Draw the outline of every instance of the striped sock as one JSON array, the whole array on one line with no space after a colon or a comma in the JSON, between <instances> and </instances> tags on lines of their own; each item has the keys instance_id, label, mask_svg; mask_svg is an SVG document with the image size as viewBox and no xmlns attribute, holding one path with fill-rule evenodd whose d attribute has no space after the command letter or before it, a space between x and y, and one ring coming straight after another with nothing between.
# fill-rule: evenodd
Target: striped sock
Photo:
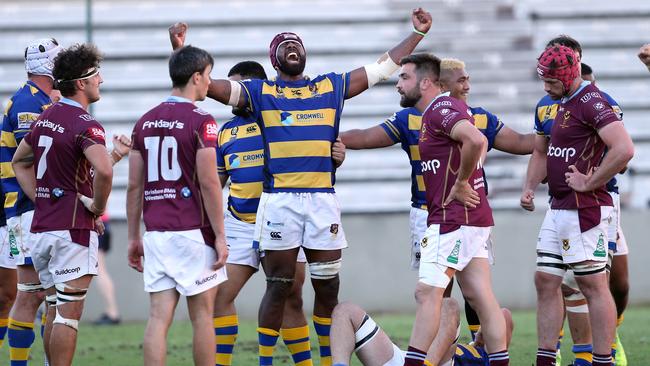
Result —
<instances>
[{"instance_id":1,"label":"striped sock","mask_svg":"<svg viewBox=\"0 0 650 366\"><path fill-rule=\"evenodd\" d=\"M10 318L8 326L8 338L10 349L10 366L27 366L30 351L35 339L34 326L34 322L21 322Z\"/></svg>"},{"instance_id":2,"label":"striped sock","mask_svg":"<svg viewBox=\"0 0 650 366\"><path fill-rule=\"evenodd\" d=\"M492 366L508 366L509 364L509 355L507 350L497 352L488 354L489 361L489 365Z\"/></svg>"},{"instance_id":3,"label":"striped sock","mask_svg":"<svg viewBox=\"0 0 650 366\"><path fill-rule=\"evenodd\" d=\"M480 325L472 324L468 324L468 326L471 336L472 341L475 341L477 332L480 330Z\"/></svg>"},{"instance_id":4,"label":"striped sock","mask_svg":"<svg viewBox=\"0 0 650 366\"><path fill-rule=\"evenodd\" d=\"M574 366L591 366L593 358L592 356L593 348L591 344L577 344L572 347L572 352L574 353L575 359L573 363Z\"/></svg>"},{"instance_id":5,"label":"striped sock","mask_svg":"<svg viewBox=\"0 0 650 366\"><path fill-rule=\"evenodd\" d=\"M561 344L563 339L564 333L564 329L561 329L558 337L558 341L556 346L556 350L559 351L561 348Z\"/></svg>"},{"instance_id":6,"label":"striped sock","mask_svg":"<svg viewBox=\"0 0 650 366\"><path fill-rule=\"evenodd\" d=\"M420 350L414 347L409 346L405 356L404 366L423 366L425 361L426 356L426 352Z\"/></svg>"},{"instance_id":7,"label":"striped sock","mask_svg":"<svg viewBox=\"0 0 650 366\"><path fill-rule=\"evenodd\" d=\"M319 317L314 314L313 321L315 330L318 336L320 355L321 362L320 365L323 366L331 366L332 362L331 360L330 339L329 337L330 333L331 322L331 318Z\"/></svg>"},{"instance_id":8,"label":"striped sock","mask_svg":"<svg viewBox=\"0 0 650 366\"><path fill-rule=\"evenodd\" d=\"M216 346L215 353L215 366L228 366L232 365L232 358L233 350L238 334L238 316L236 315L231 315L213 318L213 323L215 335L215 342Z\"/></svg>"},{"instance_id":9,"label":"striped sock","mask_svg":"<svg viewBox=\"0 0 650 366\"><path fill-rule=\"evenodd\" d=\"M539 366L556 366L556 350L550 350L538 348L536 360L536 365Z\"/></svg>"},{"instance_id":10,"label":"striped sock","mask_svg":"<svg viewBox=\"0 0 650 366\"><path fill-rule=\"evenodd\" d=\"M259 349L259 366L273 366L273 354L275 345L279 336L279 332L275 330L266 328L258 327L257 329L258 333Z\"/></svg>"},{"instance_id":11,"label":"striped sock","mask_svg":"<svg viewBox=\"0 0 650 366\"><path fill-rule=\"evenodd\" d=\"M8 326L8 320L7 318L3 318L1 319L0 320L0 348L3 345Z\"/></svg>"},{"instance_id":12,"label":"striped sock","mask_svg":"<svg viewBox=\"0 0 650 366\"><path fill-rule=\"evenodd\" d=\"M43 338L46 325L47 317L47 310L44 310L41 316L41 321L40 332L41 338Z\"/></svg>"},{"instance_id":13,"label":"striped sock","mask_svg":"<svg viewBox=\"0 0 650 366\"><path fill-rule=\"evenodd\" d=\"M309 336L309 329L307 325L294 328L284 328L280 330L281 336L285 344L289 350L292 356L294 364L297 366L313 366L310 341Z\"/></svg>"},{"instance_id":14,"label":"striped sock","mask_svg":"<svg viewBox=\"0 0 650 366\"><path fill-rule=\"evenodd\" d=\"M612 356L610 355L605 355L593 354L593 359L592 366L609 366L613 365L612 360Z\"/></svg>"}]
</instances>

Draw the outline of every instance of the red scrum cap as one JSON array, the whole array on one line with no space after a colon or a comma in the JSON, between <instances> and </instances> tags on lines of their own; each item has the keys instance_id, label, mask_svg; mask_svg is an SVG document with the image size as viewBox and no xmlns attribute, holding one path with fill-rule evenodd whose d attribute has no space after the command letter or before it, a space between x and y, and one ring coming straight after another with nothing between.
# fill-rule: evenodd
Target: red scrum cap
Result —
<instances>
[{"instance_id":1,"label":"red scrum cap","mask_svg":"<svg viewBox=\"0 0 650 366\"><path fill-rule=\"evenodd\" d=\"M272 40L270 44L269 55L273 68L279 67L279 62L277 56L277 50L281 44L287 41L294 41L299 43L304 49L304 45L300 37L296 34L292 32L283 32L276 35Z\"/></svg>"},{"instance_id":2,"label":"red scrum cap","mask_svg":"<svg viewBox=\"0 0 650 366\"><path fill-rule=\"evenodd\" d=\"M580 64L574 50L570 48L560 45L555 45L544 50L540 57L538 58L537 71L540 78L556 79L561 81L564 87L565 93L569 91L572 83L576 78L580 76Z\"/></svg>"}]
</instances>

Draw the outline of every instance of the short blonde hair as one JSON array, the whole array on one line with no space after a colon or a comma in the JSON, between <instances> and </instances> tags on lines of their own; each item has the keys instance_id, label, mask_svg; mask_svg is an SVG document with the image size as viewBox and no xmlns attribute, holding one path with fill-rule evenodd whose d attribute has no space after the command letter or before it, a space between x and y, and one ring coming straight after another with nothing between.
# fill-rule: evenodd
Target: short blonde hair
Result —
<instances>
[{"instance_id":1,"label":"short blonde hair","mask_svg":"<svg viewBox=\"0 0 650 366\"><path fill-rule=\"evenodd\" d=\"M455 70L465 69L465 63L458 59L450 58L446 58L441 60L440 67L440 76L439 78L440 82L445 83L449 81L448 79L452 77L452 72Z\"/></svg>"}]
</instances>

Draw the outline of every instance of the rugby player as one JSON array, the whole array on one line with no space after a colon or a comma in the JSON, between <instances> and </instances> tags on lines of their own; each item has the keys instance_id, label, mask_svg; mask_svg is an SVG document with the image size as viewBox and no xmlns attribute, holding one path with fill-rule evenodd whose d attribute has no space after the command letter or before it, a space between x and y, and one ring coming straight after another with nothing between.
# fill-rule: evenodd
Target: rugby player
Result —
<instances>
[{"instance_id":1,"label":"rugby player","mask_svg":"<svg viewBox=\"0 0 650 366\"><path fill-rule=\"evenodd\" d=\"M440 82L440 59L427 53L402 58L397 89L401 96L400 104L404 107L415 107L423 113L419 145L428 211L427 229L421 243L421 261L415 293L417 305L416 317L404 366L422 365L427 352L437 333L440 320L440 310L444 291L455 274L465 297L477 312L484 331L484 336L491 365L507 365L509 361L506 340L506 326L491 288L490 266L488 256L490 248L489 237L493 222L491 209L487 201L482 164L483 156L487 150L487 140L473 124L469 109L463 101L450 97L448 93L441 93Z\"/></svg>"},{"instance_id":2,"label":"rugby player","mask_svg":"<svg viewBox=\"0 0 650 366\"><path fill-rule=\"evenodd\" d=\"M608 252L614 256L610 281L610 289L614 298L617 309L617 325L622 324L624 311L627 303L629 289L627 255L629 251L626 240L620 225L620 202L616 177L608 182L606 187L614 202L614 208L608 232ZM548 139L560 102L552 99L549 95L545 95L538 103L536 108L534 129L537 135ZM581 60L582 57L582 48L578 41L566 35L561 35L552 39L547 43L547 47L557 44L571 48ZM614 353L618 355L618 362L624 365L626 357L620 338L617 333L616 340L612 345ZM585 81L596 82L592 69L587 65L581 63L581 76ZM605 92L599 91L603 95L621 120L623 115L621 108L615 100ZM570 311L567 315L571 329L578 327L578 324L583 324ZM551 268L543 256L539 258L541 267ZM583 296L577 293L574 298ZM557 347L559 357L559 341Z\"/></svg>"},{"instance_id":3,"label":"rugby player","mask_svg":"<svg viewBox=\"0 0 650 366\"><path fill-rule=\"evenodd\" d=\"M49 306L44 341L47 358L52 366L71 365L76 345L78 324L83 308L85 297L92 278L97 272L97 232L104 230L96 221L98 215L103 212L111 189L112 169L110 158L106 151L103 127L87 112L88 106L100 99L99 85L103 82L99 70L99 64L102 58L95 46L88 44L77 44L59 53L55 60L52 74L62 95L60 101L40 114L18 147L12 161L14 171L22 190L28 198L34 202L34 213L31 229L33 236L32 259L42 285L46 289L48 303L57 306ZM86 197L86 203L79 200L79 196Z\"/></svg>"},{"instance_id":4,"label":"rugby player","mask_svg":"<svg viewBox=\"0 0 650 366\"><path fill-rule=\"evenodd\" d=\"M554 365L556 360L556 343L563 319L563 309L560 285L567 267L573 268L578 286L588 302L593 340L593 365L611 365L611 346L615 330L616 308L609 292L606 273L608 226L612 213L612 199L604 185L624 168L633 155L634 148L631 140L618 116L596 86L580 78L580 56L571 48L557 44L549 46L540 56L537 69L545 90L552 99L561 101L557 107L555 120L550 128L550 139L540 136L536 137L535 148L529 164L521 202L522 208L534 210L534 190L544 178L548 178L551 204L541 228L538 244L538 266L535 279L538 296L538 342L537 365ZM606 147L608 151L603 159L603 154Z\"/></svg>"},{"instance_id":5,"label":"rugby player","mask_svg":"<svg viewBox=\"0 0 650 366\"><path fill-rule=\"evenodd\" d=\"M174 52L169 61L169 71L173 86L171 96L142 116L134 127L132 135L133 144L129 159L129 178L127 191L128 261L131 267L144 273L144 290L150 294L150 314L144 337L144 365L164 365L167 351L166 338L180 295L186 296L193 329L193 356L195 365L214 365L215 336L212 319L216 286L226 280L225 264L228 254L224 231L221 187L217 176L216 151L218 128L212 116L194 105L195 101L205 100L214 59L205 51L192 46L185 46ZM143 215L146 228L144 239L140 233L140 222Z\"/></svg>"},{"instance_id":6,"label":"rugby player","mask_svg":"<svg viewBox=\"0 0 650 366\"><path fill-rule=\"evenodd\" d=\"M362 308L354 304L345 302L337 305L333 313L332 328L332 354L334 366L349 366L351 354L355 353L364 366L403 366L405 352L392 342L388 336ZM488 355L485 351L480 329L477 334L476 341L469 344L457 344L460 330L459 307L455 299L451 298L446 298L442 300L440 329L426 356L425 365L452 366L489 365ZM502 312L507 326L507 341L509 345L514 327L510 311L504 308Z\"/></svg>"},{"instance_id":7,"label":"rugby player","mask_svg":"<svg viewBox=\"0 0 650 366\"><path fill-rule=\"evenodd\" d=\"M421 164L417 147L421 126L421 112L412 107L403 109L395 113L383 123L367 129L359 130L349 130L341 133L341 138L346 147L350 149L369 149L385 147L399 143L408 156L411 166L411 204L410 217L411 267L416 270L419 266L420 254L420 243L427 228L426 221L428 214L426 204L424 183L422 179ZM504 125L498 117L481 107L470 107L475 125L488 139L488 151L493 147L499 150L514 154L531 154L533 147L534 134L520 134ZM470 90L470 77L465 69L465 65L462 61L454 59L442 59L441 64L440 81L443 92L449 91L451 96L467 103ZM479 326L477 313L466 303L465 310L471 332L473 337Z\"/></svg>"},{"instance_id":8,"label":"rugby player","mask_svg":"<svg viewBox=\"0 0 650 366\"><path fill-rule=\"evenodd\" d=\"M298 35L288 32L277 34L271 42L269 54L277 75L276 80L249 80L238 82L227 80L212 80L209 96L217 101L237 107L248 107L257 121L265 141L265 182L256 218L255 245L265 252L265 272L267 276L267 288L260 306L258 335L260 344L260 365L272 365L272 355L282 322L281 314L286 299L293 285L296 259L301 246L305 252L315 293L314 324L319 340L322 365L330 365L329 334L332 310L337 303L342 250L347 244L341 223L339 205L334 194L334 166L331 156L331 147L338 134L339 121L344 101L361 93L378 82L386 79L399 68L396 62L413 51L431 26L431 15L418 7L412 14L413 32L376 62L343 74L329 73L310 79L303 75L306 59L305 47ZM183 43L187 26L180 24L169 29L173 48Z\"/></svg>"},{"instance_id":9,"label":"rugby player","mask_svg":"<svg viewBox=\"0 0 650 366\"><path fill-rule=\"evenodd\" d=\"M641 61L648 69L650 72L650 44L645 44L647 45L642 46L639 51L638 56Z\"/></svg>"},{"instance_id":10,"label":"rugby player","mask_svg":"<svg viewBox=\"0 0 650 366\"><path fill-rule=\"evenodd\" d=\"M8 321L8 336L11 365L26 365L31 348L35 339L34 321L37 311L45 296L43 289L33 265L31 252L34 238L30 232L32 221L34 206L25 193L21 190L11 165L11 161L18 146L40 114L52 105L51 95L54 83L52 73L55 58L62 49L53 38L34 40L25 48L25 69L27 73L27 81L12 97L7 105L4 115L2 127L2 137L0 141L0 178L5 195L3 202L7 223L9 249L13 260L13 266L17 266L17 295L14 290L15 302ZM16 286L16 274L0 276L3 288ZM0 330L3 324L6 314L0 320Z\"/></svg>"},{"instance_id":11,"label":"rugby player","mask_svg":"<svg viewBox=\"0 0 650 366\"><path fill-rule=\"evenodd\" d=\"M255 218L263 183L263 140L257 124L247 109L233 107L234 118L224 124L219 133L217 152L218 173L223 187L229 178L231 182L228 200L228 209L225 214L226 239L229 246L229 255L227 263L228 281L220 285L215 301L214 318L216 340L216 365L231 365L233 349L238 333L238 320L234 301L239 292L251 276L258 270L260 260L258 251L252 247ZM309 339L309 332L302 306L302 285L304 281L306 259L302 250L299 253L294 284L285 306L283 324L280 334L291 353L295 364L305 366L312 364ZM247 79L267 79L264 69L259 63L252 61L244 61L235 65L228 73L229 79L237 81ZM332 156L337 166L341 164L344 157L345 148L337 141L333 146Z\"/></svg>"}]
</instances>

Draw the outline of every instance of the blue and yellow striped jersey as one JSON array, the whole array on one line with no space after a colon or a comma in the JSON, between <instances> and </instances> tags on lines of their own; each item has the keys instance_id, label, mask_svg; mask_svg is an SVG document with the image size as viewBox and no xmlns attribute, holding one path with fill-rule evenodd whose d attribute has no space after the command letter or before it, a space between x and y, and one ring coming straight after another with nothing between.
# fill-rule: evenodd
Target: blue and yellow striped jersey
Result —
<instances>
[{"instance_id":1,"label":"blue and yellow striped jersey","mask_svg":"<svg viewBox=\"0 0 650 366\"><path fill-rule=\"evenodd\" d=\"M265 154L264 177L264 192L334 192L334 166L331 157L331 147L338 134L340 117L349 86L349 74L340 74L330 73L313 78L296 81L270 80L246 80L241 82L244 87L248 105L262 130Z\"/></svg>"},{"instance_id":2,"label":"blue and yellow striped jersey","mask_svg":"<svg viewBox=\"0 0 650 366\"><path fill-rule=\"evenodd\" d=\"M224 124L220 130L217 144L217 168L220 175L229 176L231 181L230 192L228 199L228 209L234 217L241 221L249 223L255 223L257 209L262 191L264 176L263 172L264 164L264 144L260 129L255 119L251 117L247 118L237 116Z\"/></svg>"},{"instance_id":3,"label":"blue and yellow striped jersey","mask_svg":"<svg viewBox=\"0 0 650 366\"><path fill-rule=\"evenodd\" d=\"M51 105L51 98L32 81L27 81L12 97L7 104L4 114L1 133L0 150L0 173L1 183L5 194L4 207L7 219L34 209L34 205L23 193L16 179L11 163L14 154L18 145L26 134L31 130L31 126L41 113Z\"/></svg>"},{"instance_id":4,"label":"blue and yellow striped jersey","mask_svg":"<svg viewBox=\"0 0 650 366\"><path fill-rule=\"evenodd\" d=\"M557 114L557 110L560 102L559 100L554 100L546 94L538 103L535 110L535 118L534 131L537 135L549 138L553 124L553 122ZM623 118L623 112L619 105L611 96L604 92L600 91L612 107L613 111L617 114L621 121ZM607 183L606 187L608 192L614 192L618 193L618 189L616 177L614 177Z\"/></svg>"},{"instance_id":5,"label":"blue and yellow striped jersey","mask_svg":"<svg viewBox=\"0 0 650 366\"><path fill-rule=\"evenodd\" d=\"M416 108L412 107L403 109L397 112L380 125L389 137L395 143L400 143L402 148L406 153L411 163L411 194L412 207L426 209L425 187L422 175L420 158L418 144L422 120L422 115ZM498 117L482 108L469 108L474 118L474 125L488 138L488 150L493 147L496 136L504 125Z\"/></svg>"},{"instance_id":6,"label":"blue and yellow striped jersey","mask_svg":"<svg viewBox=\"0 0 650 366\"><path fill-rule=\"evenodd\" d=\"M454 357L454 365L459 366L489 366L489 358L487 352L481 347L477 347L470 345L461 344L457 344L457 345Z\"/></svg>"}]
</instances>

